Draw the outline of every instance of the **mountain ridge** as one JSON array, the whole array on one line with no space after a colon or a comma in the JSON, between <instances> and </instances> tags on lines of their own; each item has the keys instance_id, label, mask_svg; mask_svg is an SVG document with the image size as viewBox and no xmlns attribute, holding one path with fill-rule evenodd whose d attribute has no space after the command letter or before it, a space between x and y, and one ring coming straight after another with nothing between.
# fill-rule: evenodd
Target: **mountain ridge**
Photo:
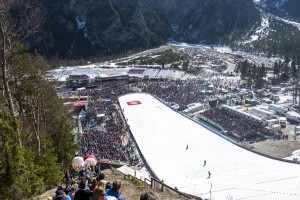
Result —
<instances>
[{"instance_id":1,"label":"mountain ridge","mask_svg":"<svg viewBox=\"0 0 300 200\"><path fill-rule=\"evenodd\" d=\"M242 39L249 40L250 34L260 26L262 22L262 15L259 9L263 9L267 12L271 12L274 5L278 5L278 2L283 2L280 7L283 7L294 0L285 1L279 0L196 0L188 0L184 1L174 0L161 1L157 0L101 0L97 1L93 0L86 1L72 0L60 1L56 0L50 1L43 0L40 8L45 11L45 17L40 33L33 36L29 42L31 47L40 53L49 57L54 57L72 59L84 58L105 55L124 53L133 50L152 48L164 44L169 40L173 40L181 42L227 45L236 43Z\"/></svg>"},{"instance_id":2,"label":"mountain ridge","mask_svg":"<svg viewBox=\"0 0 300 200\"><path fill-rule=\"evenodd\" d=\"M104 55L125 52L134 49L146 49L164 44L166 40L172 38L179 41L216 43L238 30L243 30L254 25L259 17L258 12L256 12L252 1L246 0L227 0L223 1L215 0L211 1L207 0L195 1L197 0L190 0L182 2L178 0L159 1L155 0L103 0L97 1L93 0L85 1L72 0L62 1L54 0L50 2L44 0L40 6L45 12L45 19L40 34L35 35L31 41L31 45L44 55L66 58L75 58L95 56L100 54ZM243 18L237 17L241 9L246 13L255 17L245 17Z\"/></svg>"}]
</instances>

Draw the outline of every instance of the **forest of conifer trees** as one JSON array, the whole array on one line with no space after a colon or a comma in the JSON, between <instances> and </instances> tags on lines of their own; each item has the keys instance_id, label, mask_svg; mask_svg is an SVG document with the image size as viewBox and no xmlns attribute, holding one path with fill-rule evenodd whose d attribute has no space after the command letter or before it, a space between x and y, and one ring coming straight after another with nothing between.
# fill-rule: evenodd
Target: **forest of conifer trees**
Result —
<instances>
[{"instance_id":1,"label":"forest of conifer trees","mask_svg":"<svg viewBox=\"0 0 300 200\"><path fill-rule=\"evenodd\" d=\"M65 114L66 113L62 103L58 98L54 87L55 83L46 81L45 76L46 69L49 69L47 62L39 55L35 53L29 54L25 43L27 36L38 30L38 23L34 23L34 19L38 19L39 14L35 8L35 1L1 1L0 8L0 109L0 199L26 199L43 192L52 186L56 186L62 178L62 170L69 165L76 149L73 136L71 132L72 127Z\"/></svg>"}]
</instances>

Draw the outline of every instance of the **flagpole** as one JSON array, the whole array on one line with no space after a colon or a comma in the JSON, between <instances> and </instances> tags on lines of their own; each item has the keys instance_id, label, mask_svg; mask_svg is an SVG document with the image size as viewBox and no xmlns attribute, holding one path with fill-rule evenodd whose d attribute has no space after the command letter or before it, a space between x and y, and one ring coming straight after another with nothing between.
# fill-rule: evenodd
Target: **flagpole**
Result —
<instances>
[{"instance_id":1,"label":"flagpole","mask_svg":"<svg viewBox=\"0 0 300 200\"><path fill-rule=\"evenodd\" d=\"M211 182L210 193L210 200L211 200L211 192L212 188L212 184Z\"/></svg>"}]
</instances>

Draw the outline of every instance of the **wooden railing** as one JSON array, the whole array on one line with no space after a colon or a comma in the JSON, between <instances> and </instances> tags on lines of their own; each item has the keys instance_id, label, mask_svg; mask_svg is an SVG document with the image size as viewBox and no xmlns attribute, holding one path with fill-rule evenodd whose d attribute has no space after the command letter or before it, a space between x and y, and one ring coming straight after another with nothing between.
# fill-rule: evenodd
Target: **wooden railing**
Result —
<instances>
[{"instance_id":1,"label":"wooden railing","mask_svg":"<svg viewBox=\"0 0 300 200\"><path fill-rule=\"evenodd\" d=\"M158 180L154 178L150 178L152 179L150 180L146 178L142 179L138 179L138 178L128 174L129 175L124 174L124 179L127 180L133 180L141 183L139 184L141 185L145 185L150 188L158 190L162 192L167 193L171 195L182 197L188 199L202 200L202 198L188 194L182 192L175 188L173 188L170 186L169 186L162 181Z\"/></svg>"}]
</instances>

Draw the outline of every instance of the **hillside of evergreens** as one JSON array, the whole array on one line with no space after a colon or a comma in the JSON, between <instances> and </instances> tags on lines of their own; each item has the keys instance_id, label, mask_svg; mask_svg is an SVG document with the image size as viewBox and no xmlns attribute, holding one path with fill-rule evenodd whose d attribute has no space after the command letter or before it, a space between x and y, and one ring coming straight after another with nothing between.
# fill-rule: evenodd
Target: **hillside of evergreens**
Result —
<instances>
[{"instance_id":1,"label":"hillside of evergreens","mask_svg":"<svg viewBox=\"0 0 300 200\"><path fill-rule=\"evenodd\" d=\"M54 87L55 83L48 82L45 77L45 73L48 68L47 62L39 55L35 53L29 54L24 42L29 35L35 32L37 28L33 22L29 24L38 14L34 8L35 6L33 1L20 1L16 2L5 1L1 1L0 10L0 111L0 199L4 200L9 199L27 199L46 191L49 187L56 186L63 176L62 170L67 166L69 166L76 147L72 133L71 134L72 127L65 113L66 113L62 103L58 98Z\"/></svg>"}]
</instances>

